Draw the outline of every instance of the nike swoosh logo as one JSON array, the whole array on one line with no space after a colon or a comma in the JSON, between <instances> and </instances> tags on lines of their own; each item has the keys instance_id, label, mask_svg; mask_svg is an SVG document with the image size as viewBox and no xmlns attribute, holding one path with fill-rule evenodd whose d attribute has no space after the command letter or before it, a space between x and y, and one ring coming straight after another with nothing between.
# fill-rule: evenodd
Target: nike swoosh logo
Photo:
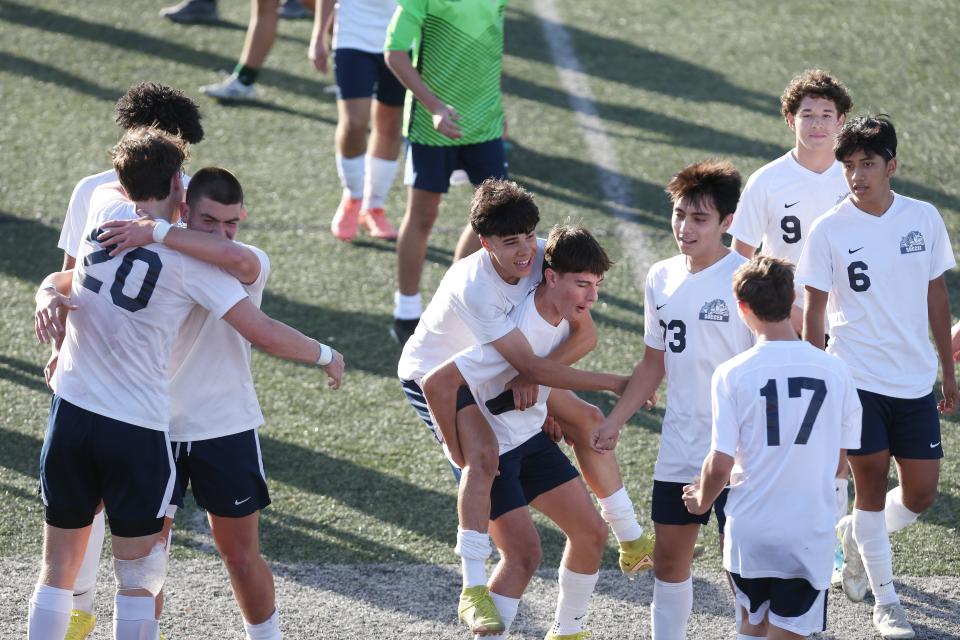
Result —
<instances>
[{"instance_id":1,"label":"nike swoosh logo","mask_svg":"<svg viewBox=\"0 0 960 640\"><path fill-rule=\"evenodd\" d=\"M851 254L853 254L863 249L865 247L861 246L860 248L854 249L848 249L848 253Z\"/></svg>"},{"instance_id":2,"label":"nike swoosh logo","mask_svg":"<svg viewBox=\"0 0 960 640\"><path fill-rule=\"evenodd\" d=\"M791 204L784 204L784 208L790 208L794 206L800 202L798 201Z\"/></svg>"},{"instance_id":3,"label":"nike swoosh logo","mask_svg":"<svg viewBox=\"0 0 960 640\"><path fill-rule=\"evenodd\" d=\"M935 443L932 443L928 446L932 449L933 448L935 448L941 444L941 441L939 441Z\"/></svg>"},{"instance_id":4,"label":"nike swoosh logo","mask_svg":"<svg viewBox=\"0 0 960 640\"><path fill-rule=\"evenodd\" d=\"M659 310L667 304L665 302L664 304L658 305L656 305L656 310Z\"/></svg>"},{"instance_id":5,"label":"nike swoosh logo","mask_svg":"<svg viewBox=\"0 0 960 640\"><path fill-rule=\"evenodd\" d=\"M248 497L242 500L235 500L235 506L238 506L248 501L252 497Z\"/></svg>"}]
</instances>

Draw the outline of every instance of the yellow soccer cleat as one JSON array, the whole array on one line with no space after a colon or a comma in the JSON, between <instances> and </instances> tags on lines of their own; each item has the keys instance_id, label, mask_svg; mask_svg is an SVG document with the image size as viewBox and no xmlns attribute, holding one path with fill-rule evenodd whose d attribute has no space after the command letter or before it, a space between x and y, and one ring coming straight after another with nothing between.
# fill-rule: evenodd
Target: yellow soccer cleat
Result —
<instances>
[{"instance_id":1,"label":"yellow soccer cleat","mask_svg":"<svg viewBox=\"0 0 960 640\"><path fill-rule=\"evenodd\" d=\"M95 627L96 619L95 615L78 610L71 611L69 626L63 640L83 640L91 634Z\"/></svg>"},{"instance_id":2,"label":"yellow soccer cleat","mask_svg":"<svg viewBox=\"0 0 960 640\"><path fill-rule=\"evenodd\" d=\"M639 539L620 543L620 552L619 563L622 573L632 580L638 574L653 568L653 554L655 539L655 535L645 531Z\"/></svg>"},{"instance_id":3,"label":"yellow soccer cleat","mask_svg":"<svg viewBox=\"0 0 960 640\"><path fill-rule=\"evenodd\" d=\"M464 588L461 594L458 610L458 616L469 628L472 633L483 636L503 633L505 628L500 615L490 595L488 588L484 585L474 586L475 587Z\"/></svg>"},{"instance_id":4,"label":"yellow soccer cleat","mask_svg":"<svg viewBox=\"0 0 960 640\"><path fill-rule=\"evenodd\" d=\"M544 640L583 640L592 636L591 632L585 630L571 634L559 635L552 631L551 631L546 635Z\"/></svg>"}]
</instances>

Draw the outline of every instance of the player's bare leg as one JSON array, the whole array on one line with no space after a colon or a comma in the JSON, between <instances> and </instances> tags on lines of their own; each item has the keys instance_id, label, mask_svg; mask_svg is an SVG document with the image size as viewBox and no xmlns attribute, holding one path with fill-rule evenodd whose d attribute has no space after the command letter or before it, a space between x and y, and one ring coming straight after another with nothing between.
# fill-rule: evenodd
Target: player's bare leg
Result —
<instances>
[{"instance_id":1,"label":"player's bare leg","mask_svg":"<svg viewBox=\"0 0 960 640\"><path fill-rule=\"evenodd\" d=\"M377 100L373 100L371 113L373 125L369 141L369 153L375 157L385 160L397 160L402 146L402 128L403 108L387 105Z\"/></svg>"},{"instance_id":2,"label":"player's bare leg","mask_svg":"<svg viewBox=\"0 0 960 640\"><path fill-rule=\"evenodd\" d=\"M442 194L411 187L408 191L408 199L407 208L399 230L397 245L397 270L398 288L401 295L412 296L419 294L419 286L430 233L438 216Z\"/></svg>"},{"instance_id":3,"label":"player's bare leg","mask_svg":"<svg viewBox=\"0 0 960 640\"><path fill-rule=\"evenodd\" d=\"M481 249L481 245L479 237L469 223L464 227L459 238L454 255L454 261L457 261L467 256L472 254Z\"/></svg>"},{"instance_id":4,"label":"player's bare leg","mask_svg":"<svg viewBox=\"0 0 960 640\"><path fill-rule=\"evenodd\" d=\"M90 533L90 526L77 529L64 529L44 524L44 544L40 575L34 592L30 600L28 623L28 636L30 640L64 636L70 621L73 598L73 586L80 568Z\"/></svg>"},{"instance_id":5,"label":"player's bare leg","mask_svg":"<svg viewBox=\"0 0 960 640\"><path fill-rule=\"evenodd\" d=\"M655 575L654 596L651 606L651 618L654 639L665 637L680 637L685 634L693 600L691 569L695 545L700 528L699 524L675 525L655 524L656 541L654 551L654 571Z\"/></svg>"},{"instance_id":6,"label":"player's bare leg","mask_svg":"<svg viewBox=\"0 0 960 640\"><path fill-rule=\"evenodd\" d=\"M244 619L248 623L254 625L261 624L270 619L276 610L274 580L271 570L261 555L259 545L259 511L244 517L234 518L209 515L209 520L214 541L227 569L235 597Z\"/></svg>"},{"instance_id":7,"label":"player's bare leg","mask_svg":"<svg viewBox=\"0 0 960 640\"><path fill-rule=\"evenodd\" d=\"M367 133L370 121L371 98L356 98L337 101L338 118L335 134L336 164L342 187L342 197L331 223L331 231L338 240L349 241L356 236L361 209L364 187L367 141Z\"/></svg>"},{"instance_id":8,"label":"player's bare leg","mask_svg":"<svg viewBox=\"0 0 960 640\"><path fill-rule=\"evenodd\" d=\"M502 515L490 522L490 534L500 553L500 560L493 572L488 584L490 596L494 603L504 626L504 630L502 634L493 638L506 636L515 617L523 593L540 564L542 553L539 536L531 517L530 510L526 508L517 508Z\"/></svg>"},{"instance_id":9,"label":"player's bare leg","mask_svg":"<svg viewBox=\"0 0 960 640\"><path fill-rule=\"evenodd\" d=\"M115 574L117 578L117 590L115 598L114 629L116 639L123 640L156 636L159 632L159 624L157 620L157 597L161 591L166 575L168 558L167 537L162 530L155 534L134 537L112 536Z\"/></svg>"},{"instance_id":10,"label":"player's bare leg","mask_svg":"<svg viewBox=\"0 0 960 640\"><path fill-rule=\"evenodd\" d=\"M275 40L278 27L279 17L277 12L279 0L251 0L251 7L250 18L240 59L240 64L258 69L262 68Z\"/></svg>"},{"instance_id":11,"label":"player's bare leg","mask_svg":"<svg viewBox=\"0 0 960 640\"><path fill-rule=\"evenodd\" d=\"M395 179L402 142L402 126L403 108L384 104L378 100L372 100L371 112L372 128L365 158L363 204L360 217L362 222L373 237L385 239L395 239L398 233L386 216L384 201Z\"/></svg>"}]
</instances>

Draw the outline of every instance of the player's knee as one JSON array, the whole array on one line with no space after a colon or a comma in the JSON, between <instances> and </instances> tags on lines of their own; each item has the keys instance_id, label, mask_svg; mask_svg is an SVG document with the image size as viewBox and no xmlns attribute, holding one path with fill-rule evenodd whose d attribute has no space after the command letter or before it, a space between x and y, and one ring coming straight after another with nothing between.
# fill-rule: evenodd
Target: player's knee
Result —
<instances>
[{"instance_id":1,"label":"player's knee","mask_svg":"<svg viewBox=\"0 0 960 640\"><path fill-rule=\"evenodd\" d=\"M932 506L936 500L937 490L935 488L919 491L903 492L903 504L906 508L915 513L920 513L924 512Z\"/></svg>"},{"instance_id":2,"label":"player's knee","mask_svg":"<svg viewBox=\"0 0 960 640\"><path fill-rule=\"evenodd\" d=\"M352 141L356 141L365 140L367 133L369 123L368 119L362 117L357 114L350 113L348 112L342 123L343 131L343 135Z\"/></svg>"},{"instance_id":3,"label":"player's knee","mask_svg":"<svg viewBox=\"0 0 960 640\"><path fill-rule=\"evenodd\" d=\"M608 524L598 517L596 518L591 518L589 524L584 526L583 531L578 534L578 543L582 545L586 549L602 554L608 538Z\"/></svg>"},{"instance_id":4,"label":"player's knee","mask_svg":"<svg viewBox=\"0 0 960 640\"><path fill-rule=\"evenodd\" d=\"M158 542L146 556L130 560L114 558L114 570L118 591L127 592L144 590L155 596L161 592L166 577L168 564L168 553L163 543Z\"/></svg>"},{"instance_id":5,"label":"player's knee","mask_svg":"<svg viewBox=\"0 0 960 640\"><path fill-rule=\"evenodd\" d=\"M499 465L498 449L494 446L477 447L470 455L466 461L466 465L468 472L478 480L485 481L492 483L496 475Z\"/></svg>"},{"instance_id":6,"label":"player's knee","mask_svg":"<svg viewBox=\"0 0 960 640\"><path fill-rule=\"evenodd\" d=\"M225 547L221 551L221 556L228 571L231 576L240 577L247 575L252 571L260 559L259 555L251 552L246 549Z\"/></svg>"},{"instance_id":7,"label":"player's knee","mask_svg":"<svg viewBox=\"0 0 960 640\"><path fill-rule=\"evenodd\" d=\"M505 561L518 573L524 576L528 579L531 578L539 567L542 559L542 551L539 541L531 540L523 544L518 546L509 552L503 551Z\"/></svg>"}]
</instances>

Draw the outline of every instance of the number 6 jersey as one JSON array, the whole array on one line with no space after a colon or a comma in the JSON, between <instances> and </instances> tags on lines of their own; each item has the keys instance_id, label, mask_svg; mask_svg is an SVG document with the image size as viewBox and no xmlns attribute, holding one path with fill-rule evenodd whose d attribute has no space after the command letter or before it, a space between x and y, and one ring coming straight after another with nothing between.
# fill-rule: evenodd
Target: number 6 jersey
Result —
<instances>
[{"instance_id":1,"label":"number 6 jersey","mask_svg":"<svg viewBox=\"0 0 960 640\"><path fill-rule=\"evenodd\" d=\"M163 431L168 429L170 409L167 369L174 340L181 325L197 303L219 319L247 294L239 282L220 269L176 252L160 244L152 244L109 257L109 251L94 240L106 220L138 218L135 205L113 188L101 187L93 195L72 285L72 301L78 308L70 313L53 385L57 394L73 404L94 413L138 426Z\"/></svg>"},{"instance_id":2,"label":"number 6 jersey","mask_svg":"<svg viewBox=\"0 0 960 640\"><path fill-rule=\"evenodd\" d=\"M718 365L752 346L754 342L753 335L740 318L732 288L732 275L747 259L733 251L703 271L695 273L688 272L685 255L678 255L652 265L646 280L645 301L645 345L664 352L667 389L667 400L659 450L654 472L654 480L689 483L700 473L701 465L709 450L711 421L710 396L710 379Z\"/></svg>"}]
</instances>

